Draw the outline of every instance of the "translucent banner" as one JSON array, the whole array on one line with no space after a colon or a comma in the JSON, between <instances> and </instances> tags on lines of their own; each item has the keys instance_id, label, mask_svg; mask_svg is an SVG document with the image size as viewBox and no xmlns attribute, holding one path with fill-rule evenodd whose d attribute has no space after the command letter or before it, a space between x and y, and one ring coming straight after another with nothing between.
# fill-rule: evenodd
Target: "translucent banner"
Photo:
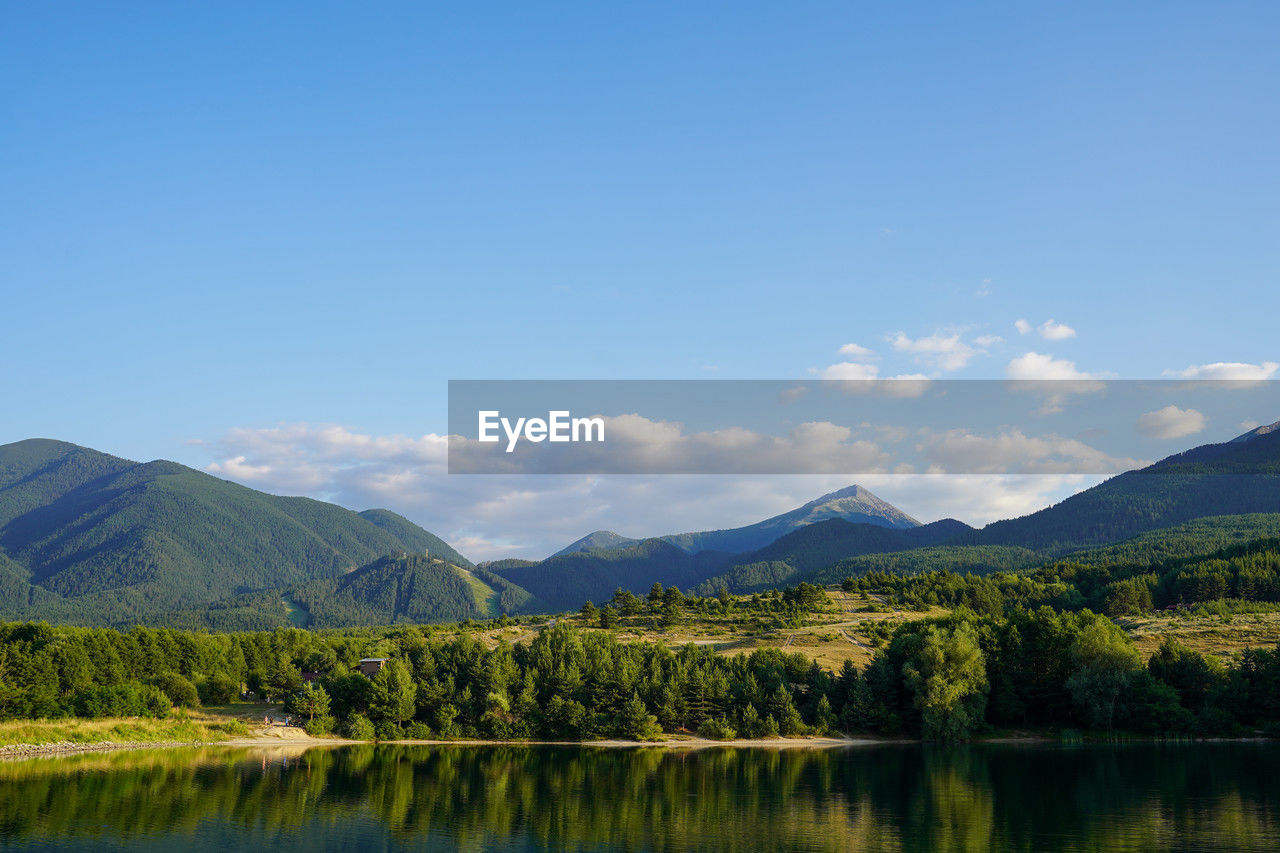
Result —
<instances>
[{"instance_id":1,"label":"translucent banner","mask_svg":"<svg viewBox=\"0 0 1280 853\"><path fill-rule=\"evenodd\" d=\"M448 471L452 474L832 474L911 473L962 474L1109 474L1133 469L1194 446L1230 441L1280 418L1280 383L1272 381L1099 380L1040 381L954 380L785 381L781 380L621 380L546 381L454 380L449 383Z\"/></svg>"}]
</instances>

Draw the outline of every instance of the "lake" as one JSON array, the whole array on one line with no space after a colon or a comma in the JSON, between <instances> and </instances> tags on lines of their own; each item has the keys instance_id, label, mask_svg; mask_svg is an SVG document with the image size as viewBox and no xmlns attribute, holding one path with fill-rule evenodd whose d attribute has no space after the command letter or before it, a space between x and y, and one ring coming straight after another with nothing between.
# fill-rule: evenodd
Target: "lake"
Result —
<instances>
[{"instance_id":1,"label":"lake","mask_svg":"<svg viewBox=\"0 0 1280 853\"><path fill-rule=\"evenodd\" d=\"M1238 743L1099 745L991 744L954 748L896 745L805 748L614 749L570 746L359 746L303 749L215 747L106 753L0 762L0 848L23 850L326 850L740 850L885 851L1280 850L1280 744Z\"/></svg>"}]
</instances>

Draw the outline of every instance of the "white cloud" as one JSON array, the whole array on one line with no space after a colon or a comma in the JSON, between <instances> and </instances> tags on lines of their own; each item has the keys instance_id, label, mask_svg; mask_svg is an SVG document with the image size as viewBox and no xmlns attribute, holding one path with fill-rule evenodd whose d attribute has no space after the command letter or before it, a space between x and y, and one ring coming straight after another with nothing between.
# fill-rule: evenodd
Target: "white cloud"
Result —
<instances>
[{"instance_id":1,"label":"white cloud","mask_svg":"<svg viewBox=\"0 0 1280 853\"><path fill-rule=\"evenodd\" d=\"M1102 477L1081 475L917 475L890 475L860 478L860 482L879 496L924 522L952 517L977 527L998 520L1018 517L1042 509L1100 481Z\"/></svg>"},{"instance_id":2,"label":"white cloud","mask_svg":"<svg viewBox=\"0 0 1280 853\"><path fill-rule=\"evenodd\" d=\"M237 455L209 465L206 469L213 474L245 482L254 482L266 480L272 473L273 469L272 465L254 465L249 463L245 455Z\"/></svg>"},{"instance_id":3,"label":"white cloud","mask_svg":"<svg viewBox=\"0 0 1280 853\"><path fill-rule=\"evenodd\" d=\"M1036 331L1043 339L1053 341L1067 340L1076 336L1076 330L1068 325L1060 323L1053 319L1049 319L1038 327L1034 326L1024 318L1020 318L1013 323L1020 336L1026 336Z\"/></svg>"},{"instance_id":4,"label":"white cloud","mask_svg":"<svg viewBox=\"0 0 1280 853\"><path fill-rule=\"evenodd\" d=\"M853 362L841 362L827 367L817 372L822 379L833 380L856 381L874 380L878 378L879 369L877 366Z\"/></svg>"},{"instance_id":5,"label":"white cloud","mask_svg":"<svg viewBox=\"0 0 1280 853\"><path fill-rule=\"evenodd\" d=\"M780 401L784 403L794 403L804 398L810 392L810 387L803 385L798 385L783 390L779 395Z\"/></svg>"},{"instance_id":6,"label":"white cloud","mask_svg":"<svg viewBox=\"0 0 1280 853\"><path fill-rule=\"evenodd\" d=\"M975 292L975 296L980 298L989 296L993 293L992 279L988 278L984 278L979 287Z\"/></svg>"},{"instance_id":7,"label":"white cloud","mask_svg":"<svg viewBox=\"0 0 1280 853\"><path fill-rule=\"evenodd\" d=\"M1024 355L1011 360L1006 371L1008 378L1016 380L1086 380L1094 378L1091 374L1078 370L1074 362L1034 352L1029 352Z\"/></svg>"},{"instance_id":8,"label":"white cloud","mask_svg":"<svg viewBox=\"0 0 1280 853\"><path fill-rule=\"evenodd\" d=\"M741 526L787 511L823 494L857 481L924 522L950 516L977 525L1038 510L1099 479L1080 475L973 475L867 474L854 477L837 474L754 475L447 476L445 436L372 436L341 427L296 424L264 429L235 429L203 446L218 455L208 471L274 493L307 495L356 509L386 506L448 540L472 560L518 556L540 559L590 531L609 528L634 537ZM837 426L819 424L808 427L810 445L838 443L849 435Z\"/></svg>"},{"instance_id":9,"label":"white cloud","mask_svg":"<svg viewBox=\"0 0 1280 853\"><path fill-rule=\"evenodd\" d=\"M1198 433L1205 429L1207 421L1202 413L1194 409L1180 409L1172 404L1161 409L1142 414L1137 420L1136 429L1140 434L1149 438L1164 439L1180 438Z\"/></svg>"},{"instance_id":10,"label":"white cloud","mask_svg":"<svg viewBox=\"0 0 1280 853\"><path fill-rule=\"evenodd\" d=\"M958 333L952 334L936 333L929 336L912 339L901 331L889 338L890 344L895 351L910 354L923 363L941 370L949 372L964 368L976 355L983 354L981 348L966 343Z\"/></svg>"},{"instance_id":11,"label":"white cloud","mask_svg":"<svg viewBox=\"0 0 1280 853\"><path fill-rule=\"evenodd\" d=\"M838 350L839 354L847 356L856 359L864 360L874 358L876 354L870 349L853 342L842 345Z\"/></svg>"},{"instance_id":12,"label":"white cloud","mask_svg":"<svg viewBox=\"0 0 1280 853\"><path fill-rule=\"evenodd\" d=\"M979 434L960 429L939 432L925 431L918 447L929 460L931 473L1052 474L1101 473L1116 473L1146 465L1146 461L1125 457L1113 457L1077 439L1057 435L1029 436L1017 428L990 435Z\"/></svg>"},{"instance_id":13,"label":"white cloud","mask_svg":"<svg viewBox=\"0 0 1280 853\"><path fill-rule=\"evenodd\" d=\"M933 379L923 374L914 373L912 374L900 374L887 377L875 386L874 392L883 397L906 399L922 397L931 387Z\"/></svg>"},{"instance_id":14,"label":"white cloud","mask_svg":"<svg viewBox=\"0 0 1280 853\"><path fill-rule=\"evenodd\" d=\"M1075 329L1052 319L1049 319L1039 327L1039 332L1042 338L1053 341L1059 341L1069 339L1075 337L1076 333Z\"/></svg>"},{"instance_id":15,"label":"white cloud","mask_svg":"<svg viewBox=\"0 0 1280 853\"><path fill-rule=\"evenodd\" d=\"M1027 383L1025 390L1042 395L1043 401L1037 413L1043 415L1055 414L1063 411L1065 403L1071 396L1092 393L1102 390L1105 386L1091 374L1078 369L1074 362L1033 352L1029 352L1022 356L1011 360L1006 369L1006 374L1009 379Z\"/></svg>"},{"instance_id":16,"label":"white cloud","mask_svg":"<svg viewBox=\"0 0 1280 853\"><path fill-rule=\"evenodd\" d=\"M984 335L974 339L974 343L979 347L985 348L993 346L1004 342L1004 338L997 335Z\"/></svg>"},{"instance_id":17,"label":"white cloud","mask_svg":"<svg viewBox=\"0 0 1280 853\"><path fill-rule=\"evenodd\" d=\"M1219 362L1201 365L1193 365L1179 371L1166 370L1164 375L1177 376L1188 379L1207 380L1234 380L1255 381L1273 379L1280 370L1280 363L1267 361L1259 364L1228 362Z\"/></svg>"}]
</instances>

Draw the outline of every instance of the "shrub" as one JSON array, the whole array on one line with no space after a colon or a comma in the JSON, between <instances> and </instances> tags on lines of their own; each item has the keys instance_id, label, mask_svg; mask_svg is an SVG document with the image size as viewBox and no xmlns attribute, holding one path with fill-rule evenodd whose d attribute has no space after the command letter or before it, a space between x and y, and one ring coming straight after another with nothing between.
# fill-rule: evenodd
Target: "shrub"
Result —
<instances>
[{"instance_id":1,"label":"shrub","mask_svg":"<svg viewBox=\"0 0 1280 853\"><path fill-rule=\"evenodd\" d=\"M363 714L353 714L348 718L344 727L344 732L347 737L354 740L374 740L376 735L373 725Z\"/></svg>"},{"instance_id":2,"label":"shrub","mask_svg":"<svg viewBox=\"0 0 1280 853\"><path fill-rule=\"evenodd\" d=\"M320 715L310 720L304 725L304 729L309 736L316 737L323 737L329 735L332 731L336 722L332 716L326 715Z\"/></svg>"},{"instance_id":3,"label":"shrub","mask_svg":"<svg viewBox=\"0 0 1280 853\"><path fill-rule=\"evenodd\" d=\"M182 707L192 707L200 705L200 699L195 685L188 679L176 672L169 672L153 677L150 683L163 692L167 697L171 705Z\"/></svg>"},{"instance_id":4,"label":"shrub","mask_svg":"<svg viewBox=\"0 0 1280 853\"><path fill-rule=\"evenodd\" d=\"M403 730L394 722L387 720L383 720L376 725L375 730L375 736L378 741L393 741L403 738Z\"/></svg>"},{"instance_id":5,"label":"shrub","mask_svg":"<svg viewBox=\"0 0 1280 853\"><path fill-rule=\"evenodd\" d=\"M737 733L724 718L707 718L697 727L697 734L701 737L713 740L727 740L735 738Z\"/></svg>"},{"instance_id":6,"label":"shrub","mask_svg":"<svg viewBox=\"0 0 1280 853\"><path fill-rule=\"evenodd\" d=\"M168 696L157 688L151 685L142 685L139 689L139 696L141 707L140 715L160 719L168 716L172 710L172 706Z\"/></svg>"},{"instance_id":7,"label":"shrub","mask_svg":"<svg viewBox=\"0 0 1280 853\"><path fill-rule=\"evenodd\" d=\"M197 690L201 704L212 705L221 705L228 704L239 698L239 685L224 675L215 675L197 684Z\"/></svg>"},{"instance_id":8,"label":"shrub","mask_svg":"<svg viewBox=\"0 0 1280 853\"><path fill-rule=\"evenodd\" d=\"M405 731L405 737L416 740L428 740L433 738L433 734L431 729L427 724L420 721L413 721L408 724Z\"/></svg>"},{"instance_id":9,"label":"shrub","mask_svg":"<svg viewBox=\"0 0 1280 853\"><path fill-rule=\"evenodd\" d=\"M141 716L160 718L167 717L171 709L168 697L154 686L133 683L106 687L93 687L80 691L73 700L72 705L77 716L91 718Z\"/></svg>"}]
</instances>

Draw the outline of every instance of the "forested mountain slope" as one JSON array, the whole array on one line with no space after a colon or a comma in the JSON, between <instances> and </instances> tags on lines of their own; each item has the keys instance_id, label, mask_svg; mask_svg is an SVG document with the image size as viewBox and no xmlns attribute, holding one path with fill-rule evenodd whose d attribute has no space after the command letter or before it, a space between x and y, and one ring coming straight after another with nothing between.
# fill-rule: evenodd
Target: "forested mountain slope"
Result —
<instances>
[{"instance_id":1,"label":"forested mountain slope","mask_svg":"<svg viewBox=\"0 0 1280 853\"><path fill-rule=\"evenodd\" d=\"M972 544L1023 546L1037 551L1057 553L1120 541L1136 534L1208 516L1280 512L1280 432L1263 427L1227 443L1206 445L1169 457L1143 469L1123 473L1044 510L1015 519L993 523L971 536Z\"/></svg>"},{"instance_id":2,"label":"forested mountain slope","mask_svg":"<svg viewBox=\"0 0 1280 853\"><path fill-rule=\"evenodd\" d=\"M330 578L387 554L429 552L465 566L471 565L440 539L385 510L359 514L335 505L305 498L268 495L172 462L136 463L64 442L38 439L0 446L0 616L107 624L133 619L144 621L156 613L200 605L254 590L288 587L319 578Z\"/></svg>"}]
</instances>

